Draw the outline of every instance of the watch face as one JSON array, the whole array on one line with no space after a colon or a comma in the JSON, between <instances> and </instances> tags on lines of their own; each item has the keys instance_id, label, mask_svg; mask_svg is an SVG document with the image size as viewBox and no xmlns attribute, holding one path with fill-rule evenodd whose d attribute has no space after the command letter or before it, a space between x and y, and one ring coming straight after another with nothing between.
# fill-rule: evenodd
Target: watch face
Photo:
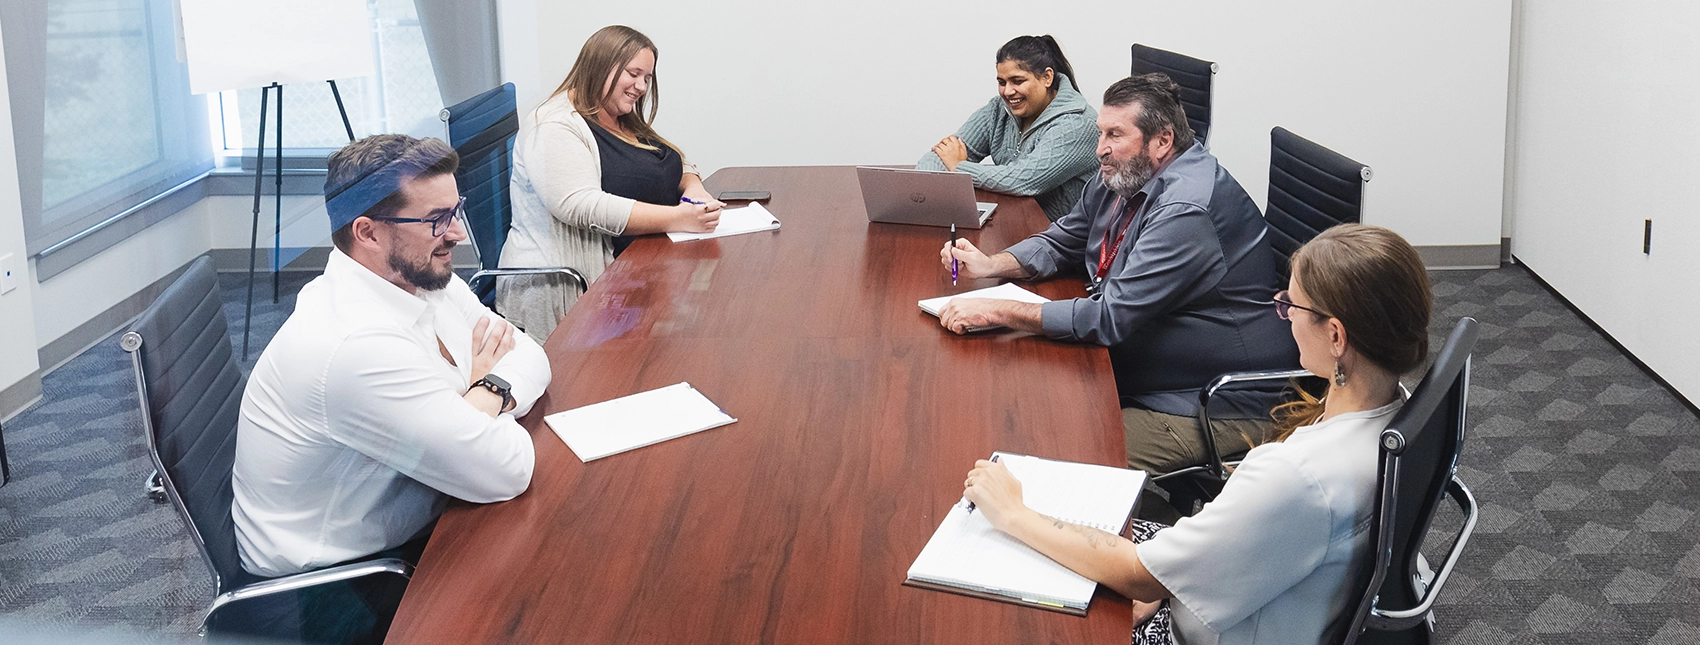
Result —
<instances>
[{"instance_id":1,"label":"watch face","mask_svg":"<svg viewBox=\"0 0 1700 645\"><path fill-rule=\"evenodd\" d=\"M511 385L503 379L493 374L487 374L483 379L503 390L511 390Z\"/></svg>"}]
</instances>

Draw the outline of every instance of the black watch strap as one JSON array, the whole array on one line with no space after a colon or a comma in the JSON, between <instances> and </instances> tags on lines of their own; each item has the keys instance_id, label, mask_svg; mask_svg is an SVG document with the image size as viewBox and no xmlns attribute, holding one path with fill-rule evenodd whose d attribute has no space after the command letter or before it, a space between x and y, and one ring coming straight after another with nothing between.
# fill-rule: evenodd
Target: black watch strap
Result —
<instances>
[{"instance_id":1,"label":"black watch strap","mask_svg":"<svg viewBox=\"0 0 1700 645\"><path fill-rule=\"evenodd\" d=\"M503 379L493 374L488 374L472 384L475 387L482 387L501 397L503 402L501 411L506 411L514 407L514 399L511 393L511 385Z\"/></svg>"}]
</instances>

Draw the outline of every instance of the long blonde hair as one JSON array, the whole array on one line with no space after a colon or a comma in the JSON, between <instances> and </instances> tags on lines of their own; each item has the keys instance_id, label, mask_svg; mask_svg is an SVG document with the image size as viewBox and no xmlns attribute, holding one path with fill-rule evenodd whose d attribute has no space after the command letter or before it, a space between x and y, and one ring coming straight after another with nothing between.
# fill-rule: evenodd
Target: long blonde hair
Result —
<instances>
[{"instance_id":1,"label":"long blonde hair","mask_svg":"<svg viewBox=\"0 0 1700 645\"><path fill-rule=\"evenodd\" d=\"M1296 251L1291 260L1292 276L1310 298L1313 306L1342 323L1350 346L1366 360L1397 375L1416 369L1426 360L1428 351L1428 327L1432 305L1430 282L1420 257L1407 241L1389 229L1359 224L1342 224L1326 230ZM1283 441L1297 428L1312 423L1323 411L1322 400L1300 389L1301 399L1277 407L1273 412L1275 424L1270 441Z\"/></svg>"},{"instance_id":2,"label":"long blonde hair","mask_svg":"<svg viewBox=\"0 0 1700 645\"><path fill-rule=\"evenodd\" d=\"M602 110L602 104L613 87L608 83L609 77L630 62L643 50L648 49L659 60L659 51L648 37L632 28L621 25L611 25L598 30L584 44L571 70L550 98L565 92L577 112L588 119L594 119ZM660 142L684 157L678 147L659 135L652 126L659 105L658 76L652 74L648 90L631 112L615 118L625 132L615 132L616 136L633 145L647 150L657 150L648 141ZM647 104L648 116L643 115Z\"/></svg>"}]
</instances>

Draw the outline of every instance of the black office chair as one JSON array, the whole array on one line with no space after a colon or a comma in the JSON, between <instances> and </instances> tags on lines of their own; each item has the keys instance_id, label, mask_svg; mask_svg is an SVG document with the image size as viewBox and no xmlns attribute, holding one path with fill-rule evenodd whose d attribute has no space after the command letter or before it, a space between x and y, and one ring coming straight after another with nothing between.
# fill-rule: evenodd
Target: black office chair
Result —
<instances>
[{"instance_id":1,"label":"black office chair","mask_svg":"<svg viewBox=\"0 0 1700 645\"><path fill-rule=\"evenodd\" d=\"M1373 173L1369 167L1295 134L1280 126L1271 130L1271 154L1269 188L1265 216L1270 244L1282 258L1289 258L1299 247L1325 230L1341 223L1361 221L1366 190ZM1282 274L1287 275L1287 262L1281 262Z\"/></svg>"},{"instance_id":2,"label":"black office chair","mask_svg":"<svg viewBox=\"0 0 1700 645\"><path fill-rule=\"evenodd\" d=\"M512 170L512 150L519 126L515 88L510 82L442 110L438 115L447 125L450 144L460 156L460 166L456 173L458 188L466 199L466 228L471 246L479 257L480 269L467 281L486 306L494 307L494 280L483 280L500 275L557 274L572 280L583 290L588 290L588 282L579 271L568 267L498 268L499 259L512 221L512 205L509 194L509 182Z\"/></svg>"},{"instance_id":3,"label":"black office chair","mask_svg":"<svg viewBox=\"0 0 1700 645\"><path fill-rule=\"evenodd\" d=\"M1426 645L1432 641L1433 622L1431 612L1435 600L1456 565L1475 526L1478 506L1468 488L1456 476L1457 461L1464 441L1471 353L1477 338L1477 322L1465 316L1456 325L1429 370L1387 428L1381 433L1377 499L1369 537L1373 557L1357 564L1352 598L1358 598L1347 630L1338 641L1342 645ZM1439 572L1431 571L1419 551L1443 496L1451 498L1464 514L1464 521Z\"/></svg>"},{"instance_id":4,"label":"black office chair","mask_svg":"<svg viewBox=\"0 0 1700 645\"><path fill-rule=\"evenodd\" d=\"M121 347L131 355L147 445L160 489L187 524L190 535L214 579L217 594L202 622L201 633L239 631L239 627L219 624L220 611L234 604L327 583L384 573L410 579L413 566L400 559L382 559L333 567L240 586L235 583L240 566L232 514L232 478L238 414L247 379L233 357L216 274L209 259L203 255L141 315L120 340Z\"/></svg>"},{"instance_id":5,"label":"black office chair","mask_svg":"<svg viewBox=\"0 0 1700 645\"><path fill-rule=\"evenodd\" d=\"M1131 74L1163 73L1180 86L1182 105L1197 141L1206 145L1210 128L1213 92L1213 78L1219 69L1216 63L1138 44L1133 44Z\"/></svg>"},{"instance_id":6,"label":"black office chair","mask_svg":"<svg viewBox=\"0 0 1700 645\"><path fill-rule=\"evenodd\" d=\"M1266 213L1267 235L1272 248L1278 256L1282 277L1289 275L1289 259L1297 249L1323 231L1341 223L1360 222L1366 185L1373 173L1369 167L1277 126L1271 131L1270 178ZM1317 395L1326 390L1326 381L1300 368L1219 375L1201 390L1198 416L1207 463L1152 477L1153 481L1171 494L1171 504L1184 515L1195 511L1197 506L1214 498L1229 475L1231 463L1224 460L1217 447L1211 428L1210 408L1218 393L1244 387L1268 387L1271 383L1289 381Z\"/></svg>"}]
</instances>

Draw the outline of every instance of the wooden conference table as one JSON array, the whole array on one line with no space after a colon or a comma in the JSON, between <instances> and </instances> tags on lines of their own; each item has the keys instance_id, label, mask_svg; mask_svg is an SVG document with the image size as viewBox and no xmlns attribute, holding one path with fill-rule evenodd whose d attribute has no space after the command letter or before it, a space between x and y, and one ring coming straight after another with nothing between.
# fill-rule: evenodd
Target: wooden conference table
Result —
<instances>
[{"instance_id":1,"label":"wooden conference table","mask_svg":"<svg viewBox=\"0 0 1700 645\"><path fill-rule=\"evenodd\" d=\"M1086 618L901 585L905 572L953 503L974 460L1000 450L1115 466L1125 459L1117 398L1107 352L1101 347L1059 343L1011 331L955 337L915 305L921 299L994 285L995 281L966 281L954 289L936 257L949 235L943 228L868 223L853 169L849 167L725 168L705 182L710 190L767 189L780 230L677 245L660 236L638 241L591 287L545 344L554 381L523 422L536 442L536 468L529 491L509 502L480 506L457 503L443 514L390 631L390 643L995 643L1010 642L1126 643L1132 626L1128 601L1101 588ZM680 382L687 380L739 422L585 464L542 422L543 415ZM1048 224L1034 200L980 193L1001 203L988 227L963 235L987 251L1002 249ZM1080 279L1065 278L1029 287L1052 299L1085 295Z\"/></svg>"}]
</instances>

